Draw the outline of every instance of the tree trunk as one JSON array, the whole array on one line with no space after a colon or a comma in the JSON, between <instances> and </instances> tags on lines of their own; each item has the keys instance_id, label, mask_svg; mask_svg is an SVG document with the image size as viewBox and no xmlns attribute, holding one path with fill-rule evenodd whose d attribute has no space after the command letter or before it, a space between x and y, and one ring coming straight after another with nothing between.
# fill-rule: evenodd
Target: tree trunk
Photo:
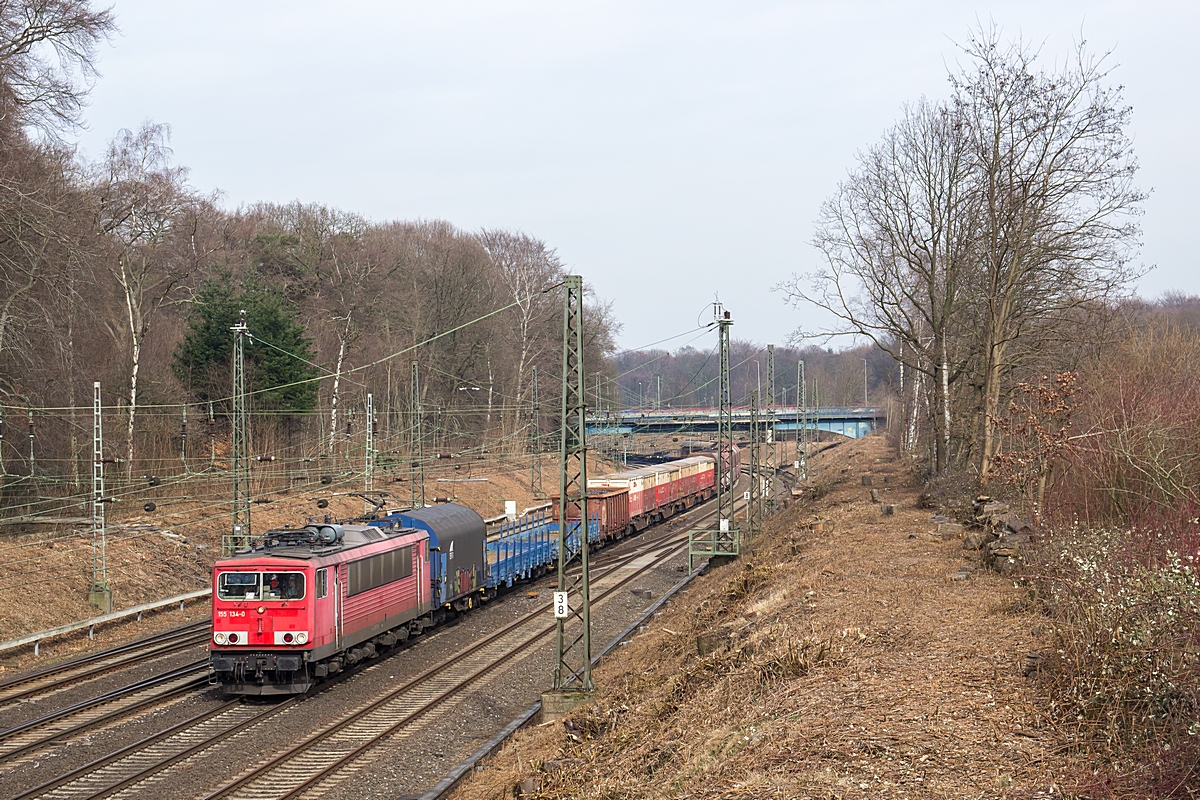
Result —
<instances>
[{"instance_id":1,"label":"tree trunk","mask_svg":"<svg viewBox=\"0 0 1200 800\"><path fill-rule=\"evenodd\" d=\"M121 284L124 291L127 308L127 317L130 333L131 357L130 387L127 438L126 480L132 480L135 452L135 444L134 440L138 382L140 367L140 353L142 337L144 332L141 315L134 301L134 289L127 270L124 257L121 261Z\"/></svg>"},{"instance_id":2,"label":"tree trunk","mask_svg":"<svg viewBox=\"0 0 1200 800\"><path fill-rule=\"evenodd\" d=\"M994 421L998 408L1001 389L1001 377L1003 353L1004 349L1001 344L991 343L988 349L988 358L985 367L983 395L983 405L981 422L983 429L980 474L981 479L990 476L992 469L992 459L996 451L996 442Z\"/></svg>"},{"instance_id":3,"label":"tree trunk","mask_svg":"<svg viewBox=\"0 0 1200 800\"><path fill-rule=\"evenodd\" d=\"M346 333L339 337L339 349L332 389L331 404L331 418L330 437L328 449L328 454L331 458L335 452L335 445L337 433L337 410L339 395L340 379L346 348L346 344L350 323L350 318L348 314L345 329Z\"/></svg>"},{"instance_id":4,"label":"tree trunk","mask_svg":"<svg viewBox=\"0 0 1200 800\"><path fill-rule=\"evenodd\" d=\"M942 439L942 444L944 455L939 469L944 472L948 467L950 443L951 418L949 388L949 369L946 340L946 335L943 330L941 377L941 387L943 406L944 429Z\"/></svg>"}]
</instances>

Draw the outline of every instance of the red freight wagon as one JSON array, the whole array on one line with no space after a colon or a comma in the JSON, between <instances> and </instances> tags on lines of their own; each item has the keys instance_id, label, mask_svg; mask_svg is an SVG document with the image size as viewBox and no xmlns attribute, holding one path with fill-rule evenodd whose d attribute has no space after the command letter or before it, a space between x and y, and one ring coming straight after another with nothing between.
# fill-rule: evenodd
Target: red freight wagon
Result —
<instances>
[{"instance_id":1,"label":"red freight wagon","mask_svg":"<svg viewBox=\"0 0 1200 800\"><path fill-rule=\"evenodd\" d=\"M589 487L601 489L627 488L631 532L643 529L653 522L659 521L714 496L715 469L712 456L694 456L686 459L589 478Z\"/></svg>"},{"instance_id":2,"label":"red freight wagon","mask_svg":"<svg viewBox=\"0 0 1200 800\"><path fill-rule=\"evenodd\" d=\"M708 496L708 490L714 489L715 464L711 458L703 456L696 456L679 461L681 477L681 496L690 497L699 495Z\"/></svg>"},{"instance_id":3,"label":"red freight wagon","mask_svg":"<svg viewBox=\"0 0 1200 800\"><path fill-rule=\"evenodd\" d=\"M627 508L631 532L640 531L652 523L654 513L657 507L655 473L649 468L640 468L617 473L589 478L588 482L589 490L624 490L627 494Z\"/></svg>"},{"instance_id":4,"label":"red freight wagon","mask_svg":"<svg viewBox=\"0 0 1200 800\"><path fill-rule=\"evenodd\" d=\"M588 490L588 514L590 518L599 518L601 540L611 540L619 538L630 532L629 494L627 489L593 489ZM558 523L559 511L559 497L550 497L549 501L551 505L552 520ZM572 503L568 511L568 519L579 520L579 510L577 504Z\"/></svg>"}]
</instances>

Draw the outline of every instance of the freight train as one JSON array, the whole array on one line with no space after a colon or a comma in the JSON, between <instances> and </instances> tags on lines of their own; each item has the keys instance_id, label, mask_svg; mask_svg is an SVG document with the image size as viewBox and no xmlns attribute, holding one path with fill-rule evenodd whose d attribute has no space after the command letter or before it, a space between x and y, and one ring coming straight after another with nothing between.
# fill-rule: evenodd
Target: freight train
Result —
<instances>
[{"instance_id":1,"label":"freight train","mask_svg":"<svg viewBox=\"0 0 1200 800\"><path fill-rule=\"evenodd\" d=\"M372 657L492 598L516 583L543 575L557 563L558 505L552 502L553 516L541 513L505 524L491 537L483 518L471 509L453 503L392 512L363 524L311 523L300 528L272 530L256 540L253 547L214 564L212 639L210 646L211 682L233 695L290 695L305 692L318 681ZM589 479L587 541L595 547L631 534L716 495L716 459L712 453ZM568 547L579 548L581 527L577 508L568 518ZM740 453L733 447L730 472L718 479L729 482L739 473Z\"/></svg>"}]
</instances>

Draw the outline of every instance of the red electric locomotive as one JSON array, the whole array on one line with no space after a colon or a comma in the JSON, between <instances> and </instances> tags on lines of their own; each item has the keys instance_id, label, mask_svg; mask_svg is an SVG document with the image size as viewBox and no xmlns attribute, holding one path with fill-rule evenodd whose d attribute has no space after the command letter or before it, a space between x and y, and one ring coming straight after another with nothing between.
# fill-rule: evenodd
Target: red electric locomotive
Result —
<instances>
[{"instance_id":1,"label":"red electric locomotive","mask_svg":"<svg viewBox=\"0 0 1200 800\"><path fill-rule=\"evenodd\" d=\"M213 626L211 652L213 679L226 693L249 695L293 694L307 690L315 681L375 654L377 646L391 646L430 625L429 532L420 530L371 526L326 524L269 532L262 545L215 563L213 574Z\"/></svg>"}]
</instances>

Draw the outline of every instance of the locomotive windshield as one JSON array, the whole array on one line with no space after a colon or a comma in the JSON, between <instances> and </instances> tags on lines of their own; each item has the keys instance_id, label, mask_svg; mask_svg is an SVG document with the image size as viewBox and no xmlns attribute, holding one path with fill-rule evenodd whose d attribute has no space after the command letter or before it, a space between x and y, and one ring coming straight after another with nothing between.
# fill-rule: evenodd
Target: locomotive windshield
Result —
<instances>
[{"instance_id":1,"label":"locomotive windshield","mask_svg":"<svg viewBox=\"0 0 1200 800\"><path fill-rule=\"evenodd\" d=\"M295 572L223 572L218 577L218 599L231 601L242 600L293 600L302 599L305 595L305 577L303 573Z\"/></svg>"}]
</instances>

